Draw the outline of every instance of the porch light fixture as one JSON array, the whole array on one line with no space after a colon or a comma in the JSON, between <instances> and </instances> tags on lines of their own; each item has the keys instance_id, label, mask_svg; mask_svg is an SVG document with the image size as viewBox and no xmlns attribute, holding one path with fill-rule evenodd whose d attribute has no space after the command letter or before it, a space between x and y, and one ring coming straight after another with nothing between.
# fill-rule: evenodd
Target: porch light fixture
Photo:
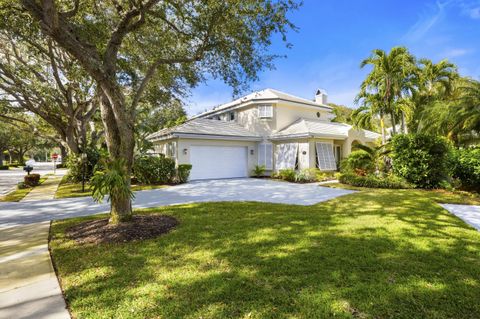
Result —
<instances>
[{"instance_id":1,"label":"porch light fixture","mask_svg":"<svg viewBox=\"0 0 480 319\"><path fill-rule=\"evenodd\" d=\"M250 155L254 155L254 150L252 148L250 151Z\"/></svg>"},{"instance_id":2,"label":"porch light fixture","mask_svg":"<svg viewBox=\"0 0 480 319\"><path fill-rule=\"evenodd\" d=\"M186 155L187 155L187 153L188 149L186 148L183 149L183 154Z\"/></svg>"}]
</instances>

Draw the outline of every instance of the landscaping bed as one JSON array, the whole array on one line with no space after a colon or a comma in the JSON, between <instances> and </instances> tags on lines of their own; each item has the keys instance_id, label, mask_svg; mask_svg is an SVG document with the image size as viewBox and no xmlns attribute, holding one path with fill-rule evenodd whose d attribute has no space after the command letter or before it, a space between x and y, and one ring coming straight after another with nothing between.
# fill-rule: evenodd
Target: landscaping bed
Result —
<instances>
[{"instance_id":1,"label":"landscaping bed","mask_svg":"<svg viewBox=\"0 0 480 319\"><path fill-rule=\"evenodd\" d=\"M52 224L50 248L67 302L75 318L367 318L475 318L480 311L480 233L439 206L437 202L470 202L470 198L455 193L419 190L365 189L361 191L312 206L305 206L242 202L206 203L173 206L137 211L140 215L156 214L171 216L180 222L172 231L151 239L130 242L80 245L67 236L67 230L83 222L105 219L105 215L57 221Z\"/></svg>"},{"instance_id":2,"label":"landscaping bed","mask_svg":"<svg viewBox=\"0 0 480 319\"><path fill-rule=\"evenodd\" d=\"M154 238L167 233L179 223L175 218L169 216L155 215L135 215L130 222L117 225L110 225L107 218L84 222L67 229L67 236L80 244L93 243L97 244L104 243L119 243Z\"/></svg>"}]
</instances>

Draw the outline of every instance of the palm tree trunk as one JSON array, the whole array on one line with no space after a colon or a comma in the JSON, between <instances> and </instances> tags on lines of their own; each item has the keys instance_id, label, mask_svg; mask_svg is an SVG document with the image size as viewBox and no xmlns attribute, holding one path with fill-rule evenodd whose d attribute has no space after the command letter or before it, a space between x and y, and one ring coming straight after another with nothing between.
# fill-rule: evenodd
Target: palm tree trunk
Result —
<instances>
[{"instance_id":1,"label":"palm tree trunk","mask_svg":"<svg viewBox=\"0 0 480 319\"><path fill-rule=\"evenodd\" d=\"M381 135L382 133L382 144L385 144L386 142L386 132L384 120L384 116L382 112L380 115Z\"/></svg>"},{"instance_id":2,"label":"palm tree trunk","mask_svg":"<svg viewBox=\"0 0 480 319\"><path fill-rule=\"evenodd\" d=\"M396 135L396 123L395 116L393 112L391 112L390 115L391 115L392 129L392 136L395 135Z\"/></svg>"}]
</instances>

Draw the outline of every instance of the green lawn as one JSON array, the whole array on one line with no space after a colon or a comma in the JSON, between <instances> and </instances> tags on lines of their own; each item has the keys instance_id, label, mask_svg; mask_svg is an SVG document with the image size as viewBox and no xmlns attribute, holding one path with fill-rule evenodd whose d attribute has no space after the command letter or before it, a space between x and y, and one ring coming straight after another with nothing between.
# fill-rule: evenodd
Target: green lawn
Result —
<instances>
[{"instance_id":1,"label":"green lawn","mask_svg":"<svg viewBox=\"0 0 480 319\"><path fill-rule=\"evenodd\" d=\"M85 190L86 191L82 192L82 183L73 183L68 181L68 176L64 176L59 186L55 195L55 198L81 197L93 195L87 182L85 186ZM132 185L132 190L135 191L155 189L167 187L167 185L146 185L139 184L135 185Z\"/></svg>"},{"instance_id":2,"label":"green lawn","mask_svg":"<svg viewBox=\"0 0 480 319\"><path fill-rule=\"evenodd\" d=\"M30 187L28 188L20 189L16 188L12 191L3 196L0 196L0 202L18 202L21 200L30 193L30 191L34 188ZM47 179L50 174L48 174L43 177L41 177L39 181L40 185Z\"/></svg>"},{"instance_id":3,"label":"green lawn","mask_svg":"<svg viewBox=\"0 0 480 319\"><path fill-rule=\"evenodd\" d=\"M130 243L79 246L64 237L64 229L81 221L105 216L81 218L55 222L52 228L51 250L69 306L75 318L477 318L480 311L480 233L439 207L436 202L460 202L473 200L454 194L414 190L367 190L309 207L260 203L205 203L167 207L138 211L143 214L157 213L175 216L181 223L175 230L156 239Z\"/></svg>"}]
</instances>

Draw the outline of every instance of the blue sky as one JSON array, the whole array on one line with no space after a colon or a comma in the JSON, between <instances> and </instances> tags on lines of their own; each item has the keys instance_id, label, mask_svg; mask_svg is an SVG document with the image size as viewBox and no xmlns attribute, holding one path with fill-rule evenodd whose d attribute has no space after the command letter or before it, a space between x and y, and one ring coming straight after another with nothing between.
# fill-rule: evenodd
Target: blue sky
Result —
<instances>
[{"instance_id":1,"label":"blue sky","mask_svg":"<svg viewBox=\"0 0 480 319\"><path fill-rule=\"evenodd\" d=\"M273 88L306 98L312 98L316 88L323 88L327 90L330 102L352 106L360 84L369 69L359 69L360 61L369 56L370 52L376 48L387 50L394 46L401 45L407 46L413 54L419 58L425 57L437 62L442 59L447 58L458 66L461 74L480 79L480 0L423 1L419 0L305 0L301 9L289 15L298 28L298 32L290 32L288 39L294 48L288 49L278 40L271 46L271 54L287 54L286 58L275 60L276 69L262 72L259 81L250 84L251 91L267 88ZM232 89L220 81L211 80L193 90L192 94L186 101L186 112L191 115L232 99Z\"/></svg>"}]
</instances>

